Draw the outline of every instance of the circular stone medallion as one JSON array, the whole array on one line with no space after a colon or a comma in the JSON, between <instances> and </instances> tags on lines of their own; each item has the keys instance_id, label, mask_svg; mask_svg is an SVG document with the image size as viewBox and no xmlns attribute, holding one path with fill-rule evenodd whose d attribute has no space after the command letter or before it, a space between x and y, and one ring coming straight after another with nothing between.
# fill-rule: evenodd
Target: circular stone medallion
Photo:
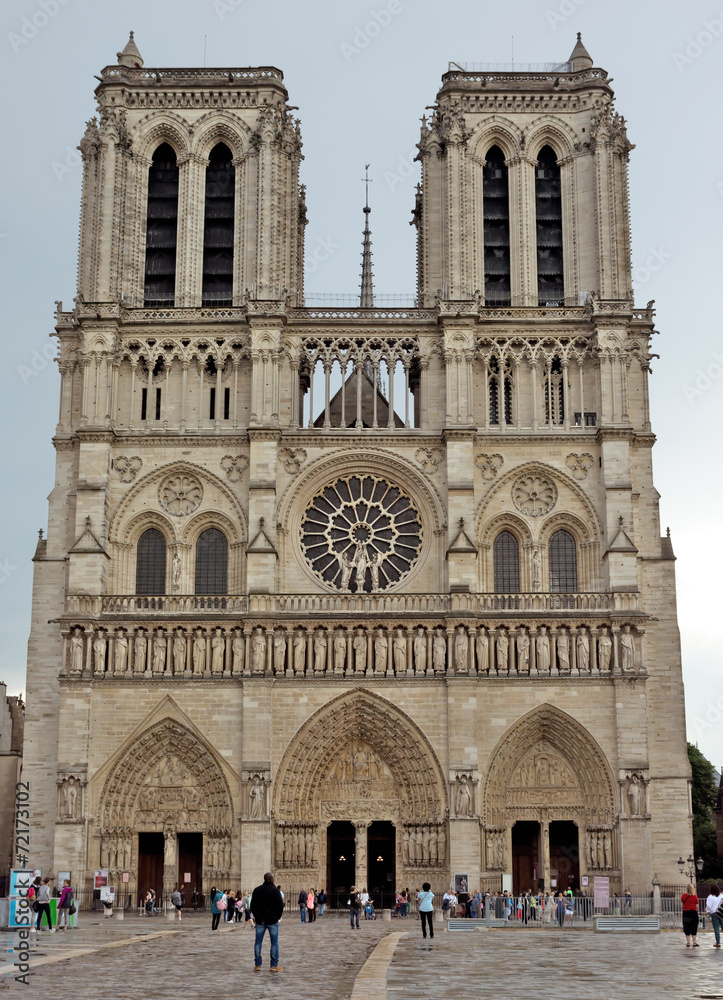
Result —
<instances>
[{"instance_id":1,"label":"circular stone medallion","mask_svg":"<svg viewBox=\"0 0 723 1000\"><path fill-rule=\"evenodd\" d=\"M518 510L524 514L535 517L545 514L552 510L557 502L557 487L551 479L543 475L527 475L517 479L513 485L511 494L513 503Z\"/></svg>"},{"instance_id":2,"label":"circular stone medallion","mask_svg":"<svg viewBox=\"0 0 723 1000\"><path fill-rule=\"evenodd\" d=\"M191 514L200 506L203 498L203 488L200 481L196 477L189 475L171 475L162 481L159 487L158 496L160 505L170 514L179 517Z\"/></svg>"},{"instance_id":3,"label":"circular stone medallion","mask_svg":"<svg viewBox=\"0 0 723 1000\"><path fill-rule=\"evenodd\" d=\"M379 477L371 475L351 475L339 479L322 489L312 500L303 517L300 530L302 550L313 572L325 583L345 592L380 592L397 583L406 576L417 561L422 543L422 527L421 518L410 497L400 488Z\"/></svg>"}]
</instances>

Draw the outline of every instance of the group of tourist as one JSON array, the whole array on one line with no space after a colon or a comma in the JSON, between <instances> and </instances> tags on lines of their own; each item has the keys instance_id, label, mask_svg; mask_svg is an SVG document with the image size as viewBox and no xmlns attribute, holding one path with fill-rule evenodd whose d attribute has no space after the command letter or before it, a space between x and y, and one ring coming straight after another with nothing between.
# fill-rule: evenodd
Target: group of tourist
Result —
<instances>
[{"instance_id":1,"label":"group of tourist","mask_svg":"<svg viewBox=\"0 0 723 1000\"><path fill-rule=\"evenodd\" d=\"M30 933L37 933L43 930L43 918L45 917L48 932L53 933L57 930L76 929L75 920L71 923L70 919L76 912L76 907L73 900L73 891L70 880L64 880L57 906L57 927L52 927L52 918L50 902L51 895L50 878L41 879L38 875L30 887L27 898L29 904L37 915L35 926L30 928Z\"/></svg>"},{"instance_id":2,"label":"group of tourist","mask_svg":"<svg viewBox=\"0 0 723 1000\"><path fill-rule=\"evenodd\" d=\"M695 887L689 883L681 897L683 906L682 919L683 932L686 938L686 947L700 947L697 941L697 935L699 923L699 909L700 901ZM709 887L709 893L705 902L705 914L710 917L715 939L714 948L721 948L720 934L723 923L723 894L718 884L713 883Z\"/></svg>"},{"instance_id":3,"label":"group of tourist","mask_svg":"<svg viewBox=\"0 0 723 1000\"><path fill-rule=\"evenodd\" d=\"M324 890L320 889L317 893L313 886L307 891L302 887L299 892L298 903L301 923L312 923L316 921L317 913L320 918L324 912L326 904L326 895Z\"/></svg>"}]
</instances>

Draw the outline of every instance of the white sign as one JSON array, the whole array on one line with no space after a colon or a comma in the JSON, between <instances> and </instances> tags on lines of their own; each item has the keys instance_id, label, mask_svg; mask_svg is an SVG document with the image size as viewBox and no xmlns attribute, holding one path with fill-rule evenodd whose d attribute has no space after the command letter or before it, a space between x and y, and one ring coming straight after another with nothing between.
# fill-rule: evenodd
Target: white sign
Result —
<instances>
[{"instance_id":1,"label":"white sign","mask_svg":"<svg viewBox=\"0 0 723 1000\"><path fill-rule=\"evenodd\" d=\"M596 908L607 908L610 902L609 895L609 877L599 877L595 876L593 880L594 904Z\"/></svg>"},{"instance_id":2,"label":"white sign","mask_svg":"<svg viewBox=\"0 0 723 1000\"><path fill-rule=\"evenodd\" d=\"M581 885L585 887L589 886L589 877L584 875L581 878Z\"/></svg>"}]
</instances>

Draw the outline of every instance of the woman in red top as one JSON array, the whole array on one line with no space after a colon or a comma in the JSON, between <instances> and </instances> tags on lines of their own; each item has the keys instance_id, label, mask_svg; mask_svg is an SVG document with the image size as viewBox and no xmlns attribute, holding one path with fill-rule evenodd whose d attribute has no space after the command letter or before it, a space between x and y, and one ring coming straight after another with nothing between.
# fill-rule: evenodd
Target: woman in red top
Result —
<instances>
[{"instance_id":1,"label":"woman in red top","mask_svg":"<svg viewBox=\"0 0 723 1000\"><path fill-rule=\"evenodd\" d=\"M691 937L693 947L699 947L696 939L699 919L698 912L699 901L695 889L691 883L686 886L686 892L682 894L683 912L682 916L683 924L683 931L686 937L686 947L691 947Z\"/></svg>"}]
</instances>

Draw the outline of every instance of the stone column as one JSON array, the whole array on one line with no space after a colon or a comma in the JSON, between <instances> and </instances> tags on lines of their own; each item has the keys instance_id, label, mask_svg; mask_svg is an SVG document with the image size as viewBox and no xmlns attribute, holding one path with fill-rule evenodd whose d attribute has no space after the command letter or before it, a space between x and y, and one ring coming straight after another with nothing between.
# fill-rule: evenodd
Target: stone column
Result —
<instances>
[{"instance_id":1,"label":"stone column","mask_svg":"<svg viewBox=\"0 0 723 1000\"><path fill-rule=\"evenodd\" d=\"M355 883L359 892L364 888L368 888L367 884L368 880L368 867L367 848L368 838L367 834L369 821L355 821Z\"/></svg>"},{"instance_id":2,"label":"stone column","mask_svg":"<svg viewBox=\"0 0 723 1000\"><path fill-rule=\"evenodd\" d=\"M546 893L550 891L550 867L549 820L543 820L540 824L540 845L541 843L540 857L542 876Z\"/></svg>"}]
</instances>

